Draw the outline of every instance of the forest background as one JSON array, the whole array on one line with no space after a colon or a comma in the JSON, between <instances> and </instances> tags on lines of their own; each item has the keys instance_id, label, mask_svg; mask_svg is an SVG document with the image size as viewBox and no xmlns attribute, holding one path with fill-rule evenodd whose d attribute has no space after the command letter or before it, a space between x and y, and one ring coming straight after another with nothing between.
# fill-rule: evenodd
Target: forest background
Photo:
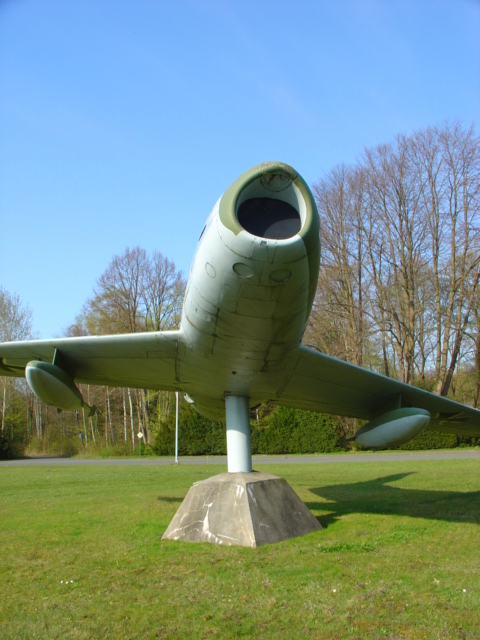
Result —
<instances>
[{"instance_id":1,"label":"forest background","mask_svg":"<svg viewBox=\"0 0 480 640\"><path fill-rule=\"evenodd\" d=\"M409 135L399 135L390 143L366 150L354 165L338 165L312 186L321 221L322 258L317 294L303 343L320 351L478 408L480 392L480 140L474 129L456 122L428 128ZM0 383L1 412L0 458L32 453L124 455L143 454L173 455L175 431L175 394L141 389L122 389L80 385L85 400L99 408L92 418L83 411L61 413L40 403L23 380L1 378ZM95 335L176 329L179 324L185 281L173 262L158 251L150 255L139 246L113 257L106 271L99 277L80 314L66 331L66 336ZM253 453L311 453L347 449L346 439L359 425L353 420L268 405L251 412ZM179 426L179 455L225 454L225 428L199 415L181 398ZM21 340L33 337L33 319L27 303L0 286L0 341ZM433 448L480 444L480 440L426 431L401 448Z\"/></svg>"}]
</instances>

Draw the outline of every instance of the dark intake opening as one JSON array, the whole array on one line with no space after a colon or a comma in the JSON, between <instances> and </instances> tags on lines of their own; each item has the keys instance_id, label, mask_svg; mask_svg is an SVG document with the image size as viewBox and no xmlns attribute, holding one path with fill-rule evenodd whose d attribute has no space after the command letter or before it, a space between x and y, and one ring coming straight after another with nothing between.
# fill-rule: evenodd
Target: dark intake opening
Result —
<instances>
[{"instance_id":1,"label":"dark intake opening","mask_svg":"<svg viewBox=\"0 0 480 640\"><path fill-rule=\"evenodd\" d=\"M238 221L245 230L256 236L271 239L284 239L289 238L298 233L301 227L301 220L299 214L294 207L284 201L268 198L252 198L242 203L238 209L237 214Z\"/></svg>"}]
</instances>

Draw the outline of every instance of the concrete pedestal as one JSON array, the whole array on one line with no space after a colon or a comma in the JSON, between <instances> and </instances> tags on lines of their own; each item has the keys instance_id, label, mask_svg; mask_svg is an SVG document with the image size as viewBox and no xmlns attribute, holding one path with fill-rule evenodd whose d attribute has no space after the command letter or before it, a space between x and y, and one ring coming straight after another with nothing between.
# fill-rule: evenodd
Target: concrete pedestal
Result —
<instances>
[{"instance_id":1,"label":"concrete pedestal","mask_svg":"<svg viewBox=\"0 0 480 640\"><path fill-rule=\"evenodd\" d=\"M239 472L237 473L224 473L196 483L191 488L163 536L166 539L254 547L304 535L323 528L285 480L275 476L258 472Z\"/></svg>"}]
</instances>

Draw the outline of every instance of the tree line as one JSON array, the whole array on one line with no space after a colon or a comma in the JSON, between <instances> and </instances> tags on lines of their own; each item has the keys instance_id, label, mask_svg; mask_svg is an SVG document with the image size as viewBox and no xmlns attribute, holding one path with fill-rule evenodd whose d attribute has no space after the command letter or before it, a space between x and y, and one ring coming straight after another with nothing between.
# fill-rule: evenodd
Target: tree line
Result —
<instances>
[{"instance_id":1,"label":"tree line","mask_svg":"<svg viewBox=\"0 0 480 640\"><path fill-rule=\"evenodd\" d=\"M473 128L465 129L457 124L427 128L410 136L398 135L393 142L366 150L356 165L335 167L313 187L321 220L322 234L322 264L308 338L312 345L333 355L445 396L451 394L461 401L478 406L480 381L480 144ZM461 370L471 375L462 376L467 388L456 386L455 374Z\"/></svg>"},{"instance_id":2,"label":"tree line","mask_svg":"<svg viewBox=\"0 0 480 640\"><path fill-rule=\"evenodd\" d=\"M399 135L390 143L367 149L355 164L337 166L312 186L321 222L322 259L316 298L304 342L326 353L478 407L480 391L480 143L473 126L467 129L456 123L421 130L409 136ZM96 415L59 413L39 403L22 380L1 378L2 419L0 433L0 453L31 449L69 453L95 449L127 453L149 450L173 454L172 423L175 411L174 393L81 385L84 398L99 409ZM113 258L66 334L72 336L168 330L179 326L185 281L173 262L157 251L151 255L137 246ZM252 448L259 453L312 452L345 448L345 438L356 426L352 421L265 406L252 415ZM207 422L182 402L180 416L183 452L224 453L225 443L224 427ZM32 332L32 314L18 297L0 288L0 341L29 338ZM414 443L418 446L456 446L466 439L428 433Z\"/></svg>"}]
</instances>

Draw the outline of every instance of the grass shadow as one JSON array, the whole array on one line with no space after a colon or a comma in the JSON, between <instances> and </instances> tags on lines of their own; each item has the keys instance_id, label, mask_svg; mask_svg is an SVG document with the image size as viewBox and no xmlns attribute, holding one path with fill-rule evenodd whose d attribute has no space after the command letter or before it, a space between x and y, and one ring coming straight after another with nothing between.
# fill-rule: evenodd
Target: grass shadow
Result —
<instances>
[{"instance_id":1,"label":"grass shadow","mask_svg":"<svg viewBox=\"0 0 480 640\"><path fill-rule=\"evenodd\" d=\"M307 507L312 510L328 511L328 513L317 518L325 528L344 515L358 513L389 515L405 515L410 517L434 519L452 522L465 522L480 524L480 491L463 492L401 488L390 484L409 476L411 472L390 475L356 483L340 484L310 488L312 492L327 502L306 502Z\"/></svg>"}]
</instances>

